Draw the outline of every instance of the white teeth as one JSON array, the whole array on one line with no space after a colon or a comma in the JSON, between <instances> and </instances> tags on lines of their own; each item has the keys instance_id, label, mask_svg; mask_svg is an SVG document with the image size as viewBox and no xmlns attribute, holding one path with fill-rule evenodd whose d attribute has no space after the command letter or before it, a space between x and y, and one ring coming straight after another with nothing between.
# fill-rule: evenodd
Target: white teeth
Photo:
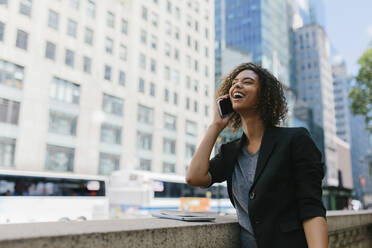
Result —
<instances>
[{"instance_id":1,"label":"white teeth","mask_svg":"<svg viewBox=\"0 0 372 248\"><path fill-rule=\"evenodd\" d=\"M244 97L244 95L238 92L236 94L235 92L233 96L235 97L233 98L240 98Z\"/></svg>"}]
</instances>

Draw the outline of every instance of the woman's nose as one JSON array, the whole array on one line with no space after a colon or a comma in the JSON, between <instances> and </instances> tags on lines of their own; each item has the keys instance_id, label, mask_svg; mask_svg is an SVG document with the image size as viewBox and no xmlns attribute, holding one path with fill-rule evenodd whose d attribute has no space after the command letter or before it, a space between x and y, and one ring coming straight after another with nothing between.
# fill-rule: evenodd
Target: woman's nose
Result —
<instances>
[{"instance_id":1,"label":"woman's nose","mask_svg":"<svg viewBox=\"0 0 372 248\"><path fill-rule=\"evenodd\" d=\"M235 87L239 87L240 89L241 86L241 82L239 81L234 84Z\"/></svg>"}]
</instances>

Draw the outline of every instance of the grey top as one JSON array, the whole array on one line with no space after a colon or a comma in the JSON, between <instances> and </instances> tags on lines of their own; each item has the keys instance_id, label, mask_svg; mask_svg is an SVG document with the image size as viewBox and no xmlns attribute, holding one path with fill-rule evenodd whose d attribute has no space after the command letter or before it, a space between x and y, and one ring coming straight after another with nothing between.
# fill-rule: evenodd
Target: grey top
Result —
<instances>
[{"instance_id":1,"label":"grey top","mask_svg":"<svg viewBox=\"0 0 372 248\"><path fill-rule=\"evenodd\" d=\"M255 173L256 169L259 150L254 154L250 154L246 148L246 146L243 146L240 152L238 157L238 161L234 169L232 176L232 187L233 199L237 213L239 223L242 229L241 234L241 240L247 240L252 243L249 247L256 247L254 236L254 234L249 217L248 209L249 199L249 191L253 183Z\"/></svg>"}]
</instances>

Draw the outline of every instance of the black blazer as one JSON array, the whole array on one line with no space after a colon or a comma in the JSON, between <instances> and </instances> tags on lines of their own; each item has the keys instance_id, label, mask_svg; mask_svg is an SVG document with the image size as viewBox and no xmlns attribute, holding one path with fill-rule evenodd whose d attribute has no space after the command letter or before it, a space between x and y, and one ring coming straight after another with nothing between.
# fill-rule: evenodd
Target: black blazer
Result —
<instances>
[{"instance_id":1,"label":"black blazer","mask_svg":"<svg viewBox=\"0 0 372 248\"><path fill-rule=\"evenodd\" d=\"M303 221L309 218L319 216L325 217L326 211L322 202L322 190L321 186L324 175L323 167L324 165L321 161L321 153L314 143L308 131L304 128L267 127L264 133L258 158L256 171L253 184L248 194L250 200L248 208L250 220L254 231L259 248L297 248L308 247L302 225ZM241 148L245 143L246 138L244 133L241 138L222 145L218 154L209 161L212 180L211 184L227 180L229 198L232 203L232 174Z\"/></svg>"}]
</instances>

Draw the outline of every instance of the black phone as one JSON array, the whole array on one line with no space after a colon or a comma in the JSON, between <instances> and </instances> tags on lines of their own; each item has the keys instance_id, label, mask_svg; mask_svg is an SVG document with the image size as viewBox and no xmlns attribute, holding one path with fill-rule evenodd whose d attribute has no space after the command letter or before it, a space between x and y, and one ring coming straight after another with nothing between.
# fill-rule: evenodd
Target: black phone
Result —
<instances>
[{"instance_id":1,"label":"black phone","mask_svg":"<svg viewBox=\"0 0 372 248\"><path fill-rule=\"evenodd\" d=\"M229 114L233 112L234 112L230 98L223 98L225 99L221 99L217 101L219 109L219 110L221 117L224 117Z\"/></svg>"}]
</instances>

